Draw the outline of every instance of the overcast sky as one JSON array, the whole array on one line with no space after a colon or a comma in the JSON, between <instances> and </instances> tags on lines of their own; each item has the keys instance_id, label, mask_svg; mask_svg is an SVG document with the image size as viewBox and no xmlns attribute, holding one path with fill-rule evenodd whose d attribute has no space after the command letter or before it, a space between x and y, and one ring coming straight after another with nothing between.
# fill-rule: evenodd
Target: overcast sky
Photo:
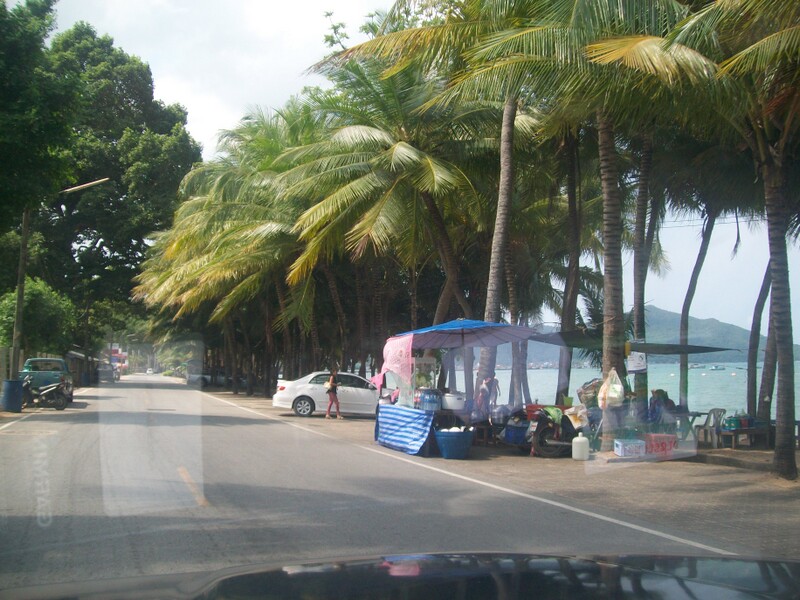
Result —
<instances>
[{"instance_id":1,"label":"overcast sky","mask_svg":"<svg viewBox=\"0 0 800 600\"><path fill-rule=\"evenodd\" d=\"M91 23L99 34L111 34L117 46L148 63L154 75L156 97L167 103L180 103L188 109L188 129L203 146L205 158L213 157L218 131L233 128L252 107L279 108L305 86L322 84L322 80L304 75L305 70L329 52L323 40L331 25L324 12L333 11L333 21L346 23L352 42L359 41L358 27L366 20L366 15L378 9L387 9L390 3L377 0L283 0L60 0L56 6L59 29L66 29L81 20ZM734 224L717 226L691 311L692 317L713 318L749 329L754 304L769 255L764 225L751 232L743 225L743 242L735 259L731 255L736 235ZM647 287L647 302L662 309L680 312L699 244L699 226L671 222L661 236L672 268L663 279L650 274ZM795 342L800 339L800 251L794 246L790 258ZM626 311L632 303L632 256L626 257Z\"/></svg>"}]
</instances>

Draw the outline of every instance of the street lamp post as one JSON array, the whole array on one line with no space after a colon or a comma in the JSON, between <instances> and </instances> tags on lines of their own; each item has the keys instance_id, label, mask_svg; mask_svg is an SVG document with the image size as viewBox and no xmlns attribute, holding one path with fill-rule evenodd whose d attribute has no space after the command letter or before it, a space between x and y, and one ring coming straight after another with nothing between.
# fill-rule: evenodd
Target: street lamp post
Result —
<instances>
[{"instance_id":1,"label":"street lamp post","mask_svg":"<svg viewBox=\"0 0 800 600\"><path fill-rule=\"evenodd\" d=\"M23 212L22 227L20 245L15 313L15 319L12 340L12 360L10 372L10 380L17 380L19 375L19 367L23 326L24 291L28 257L28 242L30 223L30 208L26 207ZM107 177L87 183L71 187L60 191L59 194L67 194L83 190L109 181Z\"/></svg>"}]
</instances>

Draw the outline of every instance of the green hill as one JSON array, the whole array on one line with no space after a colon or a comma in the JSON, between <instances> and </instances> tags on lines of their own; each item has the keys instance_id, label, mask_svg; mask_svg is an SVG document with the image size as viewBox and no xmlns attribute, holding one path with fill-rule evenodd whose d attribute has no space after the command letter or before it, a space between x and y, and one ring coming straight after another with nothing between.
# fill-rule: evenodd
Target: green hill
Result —
<instances>
[{"instance_id":1,"label":"green hill","mask_svg":"<svg viewBox=\"0 0 800 600\"><path fill-rule=\"evenodd\" d=\"M689 344L729 348L729 351L715 353L690 355L689 360L693 362L713 363L734 362L745 362L747 358L747 351L749 340L749 330L714 319L701 319L689 317ZM679 343L679 331L680 315L649 305L646 309L647 341L655 343ZM559 350L557 346L530 341L528 352L528 362L536 364L553 363L557 365ZM503 345L498 350L498 365L507 365L511 364L510 345ZM678 362L678 355L649 355L648 360L655 362ZM794 345L795 358L800 360L800 345ZM762 353L766 342L766 337L762 335L759 346ZM552 328L541 331L547 334ZM580 360L576 351L575 360Z\"/></svg>"},{"instance_id":2,"label":"green hill","mask_svg":"<svg viewBox=\"0 0 800 600\"><path fill-rule=\"evenodd\" d=\"M689 344L721 347L733 349L726 352L711 353L706 355L690 355L690 360L706 362L746 362L750 334L749 330L714 319L701 319L689 317ZM679 343L680 314L660 309L654 306L647 306L646 313L647 341L657 343ZM657 362L677 362L678 358L674 356L655 357L649 358ZM762 335L759 346L763 350L766 343L766 337ZM795 352L800 348L796 347Z\"/></svg>"}]
</instances>

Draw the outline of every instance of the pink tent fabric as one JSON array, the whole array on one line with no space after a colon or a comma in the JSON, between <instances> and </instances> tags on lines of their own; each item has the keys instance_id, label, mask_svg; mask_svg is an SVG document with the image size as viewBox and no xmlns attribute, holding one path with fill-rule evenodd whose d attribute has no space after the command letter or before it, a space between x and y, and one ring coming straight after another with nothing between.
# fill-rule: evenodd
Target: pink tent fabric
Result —
<instances>
[{"instance_id":1,"label":"pink tent fabric","mask_svg":"<svg viewBox=\"0 0 800 600\"><path fill-rule=\"evenodd\" d=\"M386 342L384 348L384 361L382 367L381 372L370 380L379 388L385 372L390 371L394 373L403 381L410 385L412 380L414 361L412 351L413 335L406 335L389 338Z\"/></svg>"}]
</instances>

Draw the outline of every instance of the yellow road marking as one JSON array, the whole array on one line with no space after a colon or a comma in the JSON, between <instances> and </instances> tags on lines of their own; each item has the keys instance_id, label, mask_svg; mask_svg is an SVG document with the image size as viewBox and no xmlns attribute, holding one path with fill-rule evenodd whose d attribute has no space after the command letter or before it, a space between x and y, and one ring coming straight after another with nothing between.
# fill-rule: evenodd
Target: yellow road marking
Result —
<instances>
[{"instance_id":1,"label":"yellow road marking","mask_svg":"<svg viewBox=\"0 0 800 600\"><path fill-rule=\"evenodd\" d=\"M209 506L209 503L197 485L193 480L185 467L181 466L177 470L179 474L191 492L199 506Z\"/></svg>"}]
</instances>

